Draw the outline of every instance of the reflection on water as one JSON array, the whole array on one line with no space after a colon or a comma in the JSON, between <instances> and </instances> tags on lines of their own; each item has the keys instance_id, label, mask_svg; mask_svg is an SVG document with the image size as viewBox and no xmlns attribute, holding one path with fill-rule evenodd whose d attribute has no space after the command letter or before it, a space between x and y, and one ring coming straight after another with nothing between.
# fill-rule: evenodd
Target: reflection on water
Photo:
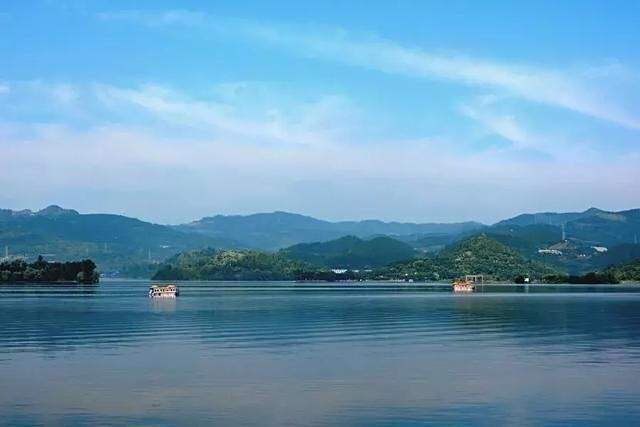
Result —
<instances>
[{"instance_id":1,"label":"reflection on water","mask_svg":"<svg viewBox=\"0 0 640 427\"><path fill-rule=\"evenodd\" d=\"M153 313L173 313L176 311L177 299L175 298L149 298L149 304L150 308Z\"/></svg>"},{"instance_id":2,"label":"reflection on water","mask_svg":"<svg viewBox=\"0 0 640 427\"><path fill-rule=\"evenodd\" d=\"M640 421L640 387L636 380L640 366L640 293L628 287L485 288L483 294L453 295L443 286L357 285L353 286L235 283L181 283L179 299L150 300L146 296L147 282L111 282L94 287L0 287L0 419L9 424L145 424L149 425L220 424L278 425L282 424L377 425L431 423L512 424L569 423L590 424L634 424Z\"/></svg>"}]
</instances>

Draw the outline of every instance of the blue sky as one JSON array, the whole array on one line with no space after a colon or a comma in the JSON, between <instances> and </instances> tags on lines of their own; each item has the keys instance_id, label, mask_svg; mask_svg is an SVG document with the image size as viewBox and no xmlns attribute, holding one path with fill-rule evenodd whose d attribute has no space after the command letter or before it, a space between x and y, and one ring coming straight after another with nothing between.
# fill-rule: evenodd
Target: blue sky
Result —
<instances>
[{"instance_id":1,"label":"blue sky","mask_svg":"<svg viewBox=\"0 0 640 427\"><path fill-rule=\"evenodd\" d=\"M212 214L286 210L332 219L374 218L409 221L493 221L525 211L586 209L591 206L614 210L640 206L640 55L639 3L624 1L503 2L449 1L362 2L26 1L0 3L0 187L0 206L12 208L37 208L54 202L86 212L117 212L159 222L177 223Z\"/></svg>"}]
</instances>

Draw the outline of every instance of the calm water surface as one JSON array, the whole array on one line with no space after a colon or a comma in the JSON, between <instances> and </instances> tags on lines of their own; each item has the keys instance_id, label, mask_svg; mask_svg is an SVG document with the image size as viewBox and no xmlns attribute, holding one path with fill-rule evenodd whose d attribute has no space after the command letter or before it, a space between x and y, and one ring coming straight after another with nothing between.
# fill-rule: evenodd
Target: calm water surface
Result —
<instances>
[{"instance_id":1,"label":"calm water surface","mask_svg":"<svg viewBox=\"0 0 640 427\"><path fill-rule=\"evenodd\" d=\"M0 425L343 425L347 426L440 424L507 425L570 424L587 425L640 425L640 294L632 287L559 287L543 291L534 287L512 289L493 287L474 295L455 295L438 286L407 287L372 285L352 287L268 283L182 283L178 300L148 300L146 282L109 281L95 287L0 286Z\"/></svg>"}]
</instances>

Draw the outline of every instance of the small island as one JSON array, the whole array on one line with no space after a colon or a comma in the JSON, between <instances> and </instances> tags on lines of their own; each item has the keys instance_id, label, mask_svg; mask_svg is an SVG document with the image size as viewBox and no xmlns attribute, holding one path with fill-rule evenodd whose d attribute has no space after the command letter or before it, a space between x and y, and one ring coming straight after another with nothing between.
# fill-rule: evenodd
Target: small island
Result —
<instances>
[{"instance_id":1,"label":"small island","mask_svg":"<svg viewBox=\"0 0 640 427\"><path fill-rule=\"evenodd\" d=\"M22 259L15 259L0 262L0 283L69 283L94 284L99 282L99 275L96 269L96 264L91 260L87 259L79 261L63 262L46 262L41 255L35 262L29 263Z\"/></svg>"}]
</instances>

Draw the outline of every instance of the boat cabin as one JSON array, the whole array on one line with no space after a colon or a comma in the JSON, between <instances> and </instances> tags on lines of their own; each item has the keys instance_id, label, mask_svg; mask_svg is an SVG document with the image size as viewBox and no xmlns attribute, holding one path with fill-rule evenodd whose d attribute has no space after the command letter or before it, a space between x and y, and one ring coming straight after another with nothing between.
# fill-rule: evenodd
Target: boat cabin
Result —
<instances>
[{"instance_id":1,"label":"boat cabin","mask_svg":"<svg viewBox=\"0 0 640 427\"><path fill-rule=\"evenodd\" d=\"M149 297L156 298L154 297L167 298L174 298L179 295L179 291L176 285L172 284L168 284L166 285L154 285L150 286L149 291Z\"/></svg>"}]
</instances>

